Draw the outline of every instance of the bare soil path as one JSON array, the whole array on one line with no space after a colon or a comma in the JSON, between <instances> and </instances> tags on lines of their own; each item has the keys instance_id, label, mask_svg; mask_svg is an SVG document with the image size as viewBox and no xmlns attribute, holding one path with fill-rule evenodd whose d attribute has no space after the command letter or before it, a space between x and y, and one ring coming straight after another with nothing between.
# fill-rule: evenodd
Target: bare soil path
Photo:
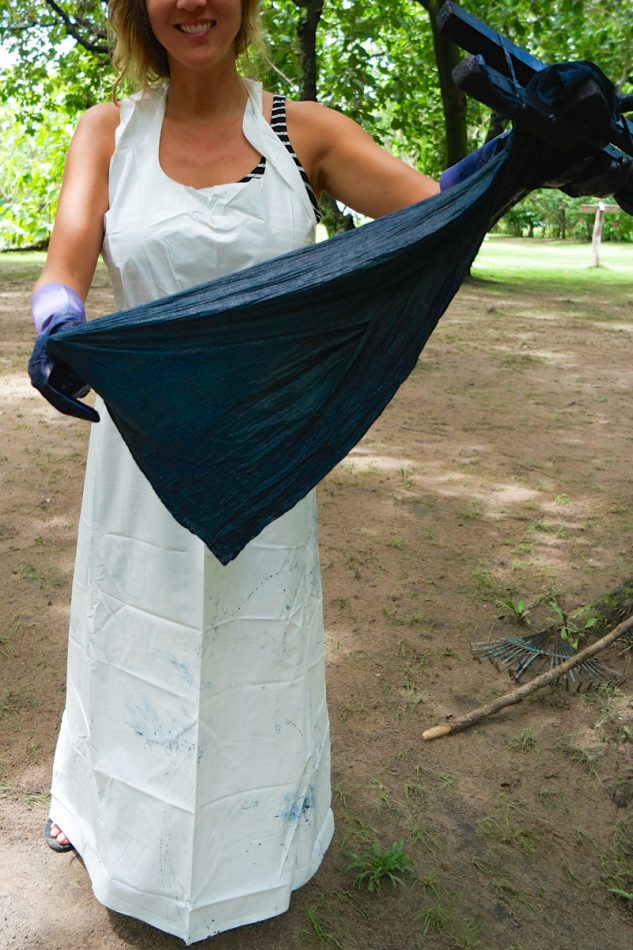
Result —
<instances>
[{"instance_id":1,"label":"bare soil path","mask_svg":"<svg viewBox=\"0 0 633 950\"><path fill-rule=\"evenodd\" d=\"M362 442L320 487L321 554L325 595L336 836L319 875L295 896L288 914L199 944L217 950L290 950L322 946L356 950L479 948L486 950L620 950L633 944L633 902L609 892L633 890L633 650L621 642L603 660L628 676L622 687L580 695L558 690L543 692L464 733L425 745L422 731L507 690L509 679L471 657L469 642L521 632L494 602L511 591L531 604L555 587L569 608L589 601L633 573L631 465L633 454L633 279L628 282L521 284L474 281L463 288L398 397ZM114 950L131 947L159 950L184 946L180 941L98 905L79 859L50 853L43 841L51 759L63 704L66 628L87 426L58 415L30 388L23 369L33 340L28 315L29 284L38 266L0 260L0 656L3 674L0 683L0 946L4 950ZM357 890L345 851L390 844L402 838L416 870L401 887L371 894ZM112 309L107 281L99 274L89 304L94 314Z\"/></svg>"}]
</instances>

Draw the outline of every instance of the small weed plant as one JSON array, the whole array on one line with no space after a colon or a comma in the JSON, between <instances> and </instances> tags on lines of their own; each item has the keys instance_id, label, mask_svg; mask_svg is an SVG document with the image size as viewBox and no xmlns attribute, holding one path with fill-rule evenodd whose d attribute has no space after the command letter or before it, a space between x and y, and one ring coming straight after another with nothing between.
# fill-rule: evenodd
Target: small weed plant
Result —
<instances>
[{"instance_id":1,"label":"small weed plant","mask_svg":"<svg viewBox=\"0 0 633 950\"><path fill-rule=\"evenodd\" d=\"M357 872L354 883L356 887L372 893L376 892L384 882L388 882L394 887L404 884L403 875L414 872L414 866L406 851L403 838L388 847L384 850L378 842L374 842L370 848L361 853L345 852L346 856L352 859L346 870Z\"/></svg>"},{"instance_id":2,"label":"small weed plant","mask_svg":"<svg viewBox=\"0 0 633 950\"><path fill-rule=\"evenodd\" d=\"M495 606L502 608L506 613L510 615L517 624L529 627L531 623L530 616L530 610L524 599L516 599L510 594L506 597L500 598L495 601Z\"/></svg>"},{"instance_id":3,"label":"small weed plant","mask_svg":"<svg viewBox=\"0 0 633 950\"><path fill-rule=\"evenodd\" d=\"M590 608L582 607L568 613L564 609L559 602L557 594L552 592L548 603L554 614L553 622L559 625L559 634L560 638L570 644L574 650L578 650L579 642L585 638L587 632L598 624L598 618L594 616L587 617Z\"/></svg>"}]
</instances>

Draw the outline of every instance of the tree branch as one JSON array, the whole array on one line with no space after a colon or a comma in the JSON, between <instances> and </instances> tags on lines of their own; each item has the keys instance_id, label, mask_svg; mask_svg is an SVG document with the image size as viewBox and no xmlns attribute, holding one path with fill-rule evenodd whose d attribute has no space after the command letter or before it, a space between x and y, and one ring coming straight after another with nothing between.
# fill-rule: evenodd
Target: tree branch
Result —
<instances>
[{"instance_id":1,"label":"tree branch","mask_svg":"<svg viewBox=\"0 0 633 950\"><path fill-rule=\"evenodd\" d=\"M86 50L97 55L109 55L105 32L100 30L92 23L82 18L71 18L61 6L54 0L43 0L46 4L58 17L62 22L67 33ZM84 35L82 30L90 30L97 39L92 41Z\"/></svg>"}]
</instances>

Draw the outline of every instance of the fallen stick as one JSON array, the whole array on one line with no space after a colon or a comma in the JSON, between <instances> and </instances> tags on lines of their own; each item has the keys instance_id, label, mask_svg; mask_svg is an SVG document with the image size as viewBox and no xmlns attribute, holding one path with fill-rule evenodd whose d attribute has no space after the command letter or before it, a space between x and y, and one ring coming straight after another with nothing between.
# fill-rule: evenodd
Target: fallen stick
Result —
<instances>
[{"instance_id":1,"label":"fallen stick","mask_svg":"<svg viewBox=\"0 0 633 950\"><path fill-rule=\"evenodd\" d=\"M452 723L431 728L424 732L422 738L427 741L463 730L503 708L520 702L527 696L542 687L554 681L576 666L600 652L620 637L633 630L633 615L617 625L614 629L591 645L585 648L558 666L536 677L532 681L517 689L503 695L492 702L476 709Z\"/></svg>"}]
</instances>

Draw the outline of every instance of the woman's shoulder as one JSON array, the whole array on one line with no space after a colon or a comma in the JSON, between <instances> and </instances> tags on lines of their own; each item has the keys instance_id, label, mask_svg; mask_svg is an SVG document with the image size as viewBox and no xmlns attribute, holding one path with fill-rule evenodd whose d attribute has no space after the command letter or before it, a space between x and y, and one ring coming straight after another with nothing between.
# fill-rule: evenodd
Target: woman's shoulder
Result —
<instances>
[{"instance_id":1,"label":"woman's shoulder","mask_svg":"<svg viewBox=\"0 0 633 950\"><path fill-rule=\"evenodd\" d=\"M117 126L120 120L120 106L119 102L109 101L97 104L89 108L81 117L78 128L80 126L89 128L93 133L106 132L112 132Z\"/></svg>"},{"instance_id":2,"label":"woman's shoulder","mask_svg":"<svg viewBox=\"0 0 633 950\"><path fill-rule=\"evenodd\" d=\"M288 98L286 100L286 109L288 116L291 116L295 121L306 125L313 124L321 126L331 123L335 123L341 119L345 119L342 113L338 111L313 100L295 100Z\"/></svg>"},{"instance_id":3,"label":"woman's shoulder","mask_svg":"<svg viewBox=\"0 0 633 950\"><path fill-rule=\"evenodd\" d=\"M357 124L342 113L315 101L305 100L298 101L286 99L286 113L290 138L310 156L307 160L317 161L336 143L345 140L355 139L358 134L364 135Z\"/></svg>"},{"instance_id":4,"label":"woman's shoulder","mask_svg":"<svg viewBox=\"0 0 633 950\"><path fill-rule=\"evenodd\" d=\"M289 123L302 134L325 143L341 135L352 135L361 130L356 122L337 110L312 100L296 100L286 99L286 112Z\"/></svg>"},{"instance_id":5,"label":"woman's shoulder","mask_svg":"<svg viewBox=\"0 0 633 950\"><path fill-rule=\"evenodd\" d=\"M120 108L115 102L104 102L91 107L82 114L76 127L71 146L71 151L82 156L87 161L93 161L107 166L114 150L116 134L120 119Z\"/></svg>"}]
</instances>

